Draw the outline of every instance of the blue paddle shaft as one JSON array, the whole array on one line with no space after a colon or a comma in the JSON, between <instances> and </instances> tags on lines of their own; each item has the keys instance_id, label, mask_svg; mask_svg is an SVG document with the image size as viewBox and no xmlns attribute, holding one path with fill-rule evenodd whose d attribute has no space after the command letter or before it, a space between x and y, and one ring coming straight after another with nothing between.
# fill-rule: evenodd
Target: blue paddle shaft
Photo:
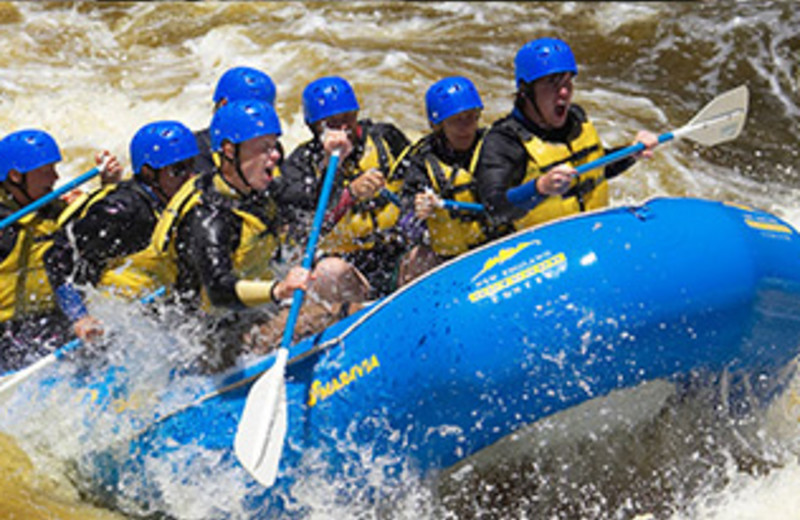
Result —
<instances>
[{"instance_id":1,"label":"blue paddle shaft","mask_svg":"<svg viewBox=\"0 0 800 520\"><path fill-rule=\"evenodd\" d=\"M79 348L82 344L80 339L76 338L65 344L61 347L54 351L53 354L56 359L61 359L71 352Z\"/></svg>"},{"instance_id":2,"label":"blue paddle shaft","mask_svg":"<svg viewBox=\"0 0 800 520\"><path fill-rule=\"evenodd\" d=\"M324 179L321 193L317 205L302 265L306 269L311 270L325 212L332 189L339 158L339 151L334 151L330 158ZM304 291L300 289L295 289L292 303L283 334L281 346L286 349L291 345L295 325L304 297Z\"/></svg>"},{"instance_id":3,"label":"blue paddle shaft","mask_svg":"<svg viewBox=\"0 0 800 520\"><path fill-rule=\"evenodd\" d=\"M639 142L635 144L604 156L598 159L580 166L576 168L576 176L581 175L591 170L602 167L643 151L646 147L643 143ZM540 196L536 188L536 179L514 188L509 189L506 194L508 201L516 206L526 208L526 203L535 197ZM661 144L674 138L674 134L671 132L662 133L658 138L658 143Z\"/></svg>"},{"instance_id":4,"label":"blue paddle shaft","mask_svg":"<svg viewBox=\"0 0 800 520\"><path fill-rule=\"evenodd\" d=\"M485 210L482 204L476 203L464 202L453 200L446 199L442 199L441 201L443 209L452 210L459 210L475 212L481 212Z\"/></svg>"},{"instance_id":5,"label":"blue paddle shaft","mask_svg":"<svg viewBox=\"0 0 800 520\"><path fill-rule=\"evenodd\" d=\"M0 221L0 230L49 203L101 173L100 168L94 168L68 182L59 188L35 201Z\"/></svg>"},{"instance_id":6,"label":"blue paddle shaft","mask_svg":"<svg viewBox=\"0 0 800 520\"><path fill-rule=\"evenodd\" d=\"M157 299L165 295L166 289L163 285L157 289L148 295L147 295L140 299L140 303L147 305L153 303Z\"/></svg>"},{"instance_id":7,"label":"blue paddle shaft","mask_svg":"<svg viewBox=\"0 0 800 520\"><path fill-rule=\"evenodd\" d=\"M401 203L399 196L385 188L380 190L380 194L390 201L394 206L400 207Z\"/></svg>"}]
</instances>

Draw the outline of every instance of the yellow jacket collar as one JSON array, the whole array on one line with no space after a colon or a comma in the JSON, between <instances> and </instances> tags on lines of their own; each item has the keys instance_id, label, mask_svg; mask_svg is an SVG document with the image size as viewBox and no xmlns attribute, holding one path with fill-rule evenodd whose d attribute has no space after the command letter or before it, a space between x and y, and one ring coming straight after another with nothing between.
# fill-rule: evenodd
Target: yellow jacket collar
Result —
<instances>
[{"instance_id":1,"label":"yellow jacket collar","mask_svg":"<svg viewBox=\"0 0 800 520\"><path fill-rule=\"evenodd\" d=\"M246 195L235 188L226 180L222 174L218 172L219 173L214 174L212 181L214 187L216 191L227 198L236 199L242 199L246 197Z\"/></svg>"}]
</instances>

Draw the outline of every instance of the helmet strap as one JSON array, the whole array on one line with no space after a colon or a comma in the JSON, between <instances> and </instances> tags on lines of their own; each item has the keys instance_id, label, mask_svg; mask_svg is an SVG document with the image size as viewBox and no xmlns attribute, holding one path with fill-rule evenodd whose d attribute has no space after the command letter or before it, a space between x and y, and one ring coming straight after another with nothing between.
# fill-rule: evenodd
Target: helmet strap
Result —
<instances>
[{"instance_id":1,"label":"helmet strap","mask_svg":"<svg viewBox=\"0 0 800 520\"><path fill-rule=\"evenodd\" d=\"M238 176L244 185L252 191L256 191L252 186L247 180L241 168L240 155L240 143L234 143L234 156L232 160L223 152L221 155L223 161L228 161L232 163Z\"/></svg>"},{"instance_id":2,"label":"helmet strap","mask_svg":"<svg viewBox=\"0 0 800 520\"><path fill-rule=\"evenodd\" d=\"M527 82L523 84L521 91L525 98L529 100L536 114L537 114L543 121L544 117L539 108L537 103L534 85L534 82ZM524 107L520 107L521 109Z\"/></svg>"},{"instance_id":3,"label":"helmet strap","mask_svg":"<svg viewBox=\"0 0 800 520\"><path fill-rule=\"evenodd\" d=\"M241 168L240 153L240 144L236 142L235 147L234 164L238 175L241 180L251 191L255 191L251 184L247 181Z\"/></svg>"},{"instance_id":4,"label":"helmet strap","mask_svg":"<svg viewBox=\"0 0 800 520\"><path fill-rule=\"evenodd\" d=\"M519 90L521 95L517 99L518 103L517 107L524 115L525 111L525 98L532 103L533 109L539 117L539 119L544 120L544 116L539 108L539 105L536 101L536 91L533 87L533 81L522 84Z\"/></svg>"},{"instance_id":5,"label":"helmet strap","mask_svg":"<svg viewBox=\"0 0 800 520\"><path fill-rule=\"evenodd\" d=\"M161 183L162 173L162 169L155 169L152 170L154 174L150 181L147 183L153 191L154 191L163 198L163 201L169 201L170 197L166 194L162 188Z\"/></svg>"}]
</instances>

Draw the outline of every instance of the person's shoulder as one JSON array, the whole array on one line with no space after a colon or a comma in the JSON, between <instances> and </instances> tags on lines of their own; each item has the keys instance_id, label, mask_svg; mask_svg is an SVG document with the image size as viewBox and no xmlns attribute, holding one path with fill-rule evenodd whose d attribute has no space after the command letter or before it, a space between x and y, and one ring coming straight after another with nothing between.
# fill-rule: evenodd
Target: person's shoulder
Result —
<instances>
[{"instance_id":1,"label":"person's shoulder","mask_svg":"<svg viewBox=\"0 0 800 520\"><path fill-rule=\"evenodd\" d=\"M426 171L426 162L438 159L437 149L434 145L435 140L432 132L419 139L415 142L408 145L408 149L403 156L401 161L406 168L410 170Z\"/></svg>"},{"instance_id":2,"label":"person's shoulder","mask_svg":"<svg viewBox=\"0 0 800 520\"><path fill-rule=\"evenodd\" d=\"M405 156L411 159L423 159L424 157L434 153L434 148L433 143L435 134L431 133L430 132L409 145L409 149Z\"/></svg>"},{"instance_id":3,"label":"person's shoulder","mask_svg":"<svg viewBox=\"0 0 800 520\"><path fill-rule=\"evenodd\" d=\"M189 224L189 228L211 231L214 227L213 223L225 219L231 212L231 206L226 202L225 197L213 191L204 191L197 203L185 208L180 220L182 224Z\"/></svg>"},{"instance_id":4,"label":"person's shoulder","mask_svg":"<svg viewBox=\"0 0 800 520\"><path fill-rule=\"evenodd\" d=\"M362 127L369 128L375 131L380 132L390 131L394 130L396 131L400 131L398 126L392 122L386 121L376 121L367 118L359 121L359 123Z\"/></svg>"},{"instance_id":5,"label":"person's shoulder","mask_svg":"<svg viewBox=\"0 0 800 520\"><path fill-rule=\"evenodd\" d=\"M321 151L321 147L316 139L310 138L297 144L291 152L286 157L281 165L282 169L286 163L299 163L308 162L313 156Z\"/></svg>"},{"instance_id":6,"label":"person's shoulder","mask_svg":"<svg viewBox=\"0 0 800 520\"><path fill-rule=\"evenodd\" d=\"M522 124L510 113L494 121L489 128L487 132L493 132L497 133L508 132L522 126Z\"/></svg>"},{"instance_id":7,"label":"person's shoulder","mask_svg":"<svg viewBox=\"0 0 800 520\"><path fill-rule=\"evenodd\" d=\"M96 202L91 205L88 212L103 212L113 217L118 216L128 215L135 212L138 208L149 206L149 196L135 179L128 179L111 186L100 189L107 191Z\"/></svg>"},{"instance_id":8,"label":"person's shoulder","mask_svg":"<svg viewBox=\"0 0 800 520\"><path fill-rule=\"evenodd\" d=\"M523 124L515 118L512 114L509 114L493 122L491 126L487 129L483 135L483 139L487 141L500 140L517 140L521 138L526 131Z\"/></svg>"},{"instance_id":9,"label":"person's shoulder","mask_svg":"<svg viewBox=\"0 0 800 520\"><path fill-rule=\"evenodd\" d=\"M109 198L114 197L121 197L129 196L134 193L139 194L145 194L144 189L139 181L135 176L128 179L123 180L114 185L109 187L108 194L105 196Z\"/></svg>"},{"instance_id":10,"label":"person's shoulder","mask_svg":"<svg viewBox=\"0 0 800 520\"><path fill-rule=\"evenodd\" d=\"M168 204L167 211L180 215L181 220L197 209L202 212L220 205L224 203L225 198L217 190L214 185L214 178L218 173L206 173L196 176L185 182L173 196Z\"/></svg>"},{"instance_id":11,"label":"person's shoulder","mask_svg":"<svg viewBox=\"0 0 800 520\"><path fill-rule=\"evenodd\" d=\"M364 128L367 133L391 139L400 139L406 143L410 143L410 141L402 130L394 123L386 121L373 121L370 119L365 119L358 122Z\"/></svg>"},{"instance_id":12,"label":"person's shoulder","mask_svg":"<svg viewBox=\"0 0 800 520\"><path fill-rule=\"evenodd\" d=\"M315 176L316 166L323 158L324 152L319 142L312 138L297 145L288 156L286 156L280 165L280 178L283 183L297 182L301 178L305 178L312 175Z\"/></svg>"}]
</instances>

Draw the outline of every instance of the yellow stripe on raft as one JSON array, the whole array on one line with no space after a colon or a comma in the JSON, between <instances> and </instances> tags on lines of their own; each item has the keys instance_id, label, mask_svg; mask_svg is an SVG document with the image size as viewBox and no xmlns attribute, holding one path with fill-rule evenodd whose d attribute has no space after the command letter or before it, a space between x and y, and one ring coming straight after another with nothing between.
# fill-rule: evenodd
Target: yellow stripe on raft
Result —
<instances>
[{"instance_id":1,"label":"yellow stripe on raft","mask_svg":"<svg viewBox=\"0 0 800 520\"><path fill-rule=\"evenodd\" d=\"M755 229L766 231L770 231L783 233L787 233L791 234L793 231L790 227L780 224L766 222L762 222L746 219L745 221L747 225Z\"/></svg>"},{"instance_id":2,"label":"yellow stripe on raft","mask_svg":"<svg viewBox=\"0 0 800 520\"><path fill-rule=\"evenodd\" d=\"M752 211L756 210L753 207L743 204L735 202L723 201L722 203L727 206L728 206L747 211Z\"/></svg>"}]
</instances>

